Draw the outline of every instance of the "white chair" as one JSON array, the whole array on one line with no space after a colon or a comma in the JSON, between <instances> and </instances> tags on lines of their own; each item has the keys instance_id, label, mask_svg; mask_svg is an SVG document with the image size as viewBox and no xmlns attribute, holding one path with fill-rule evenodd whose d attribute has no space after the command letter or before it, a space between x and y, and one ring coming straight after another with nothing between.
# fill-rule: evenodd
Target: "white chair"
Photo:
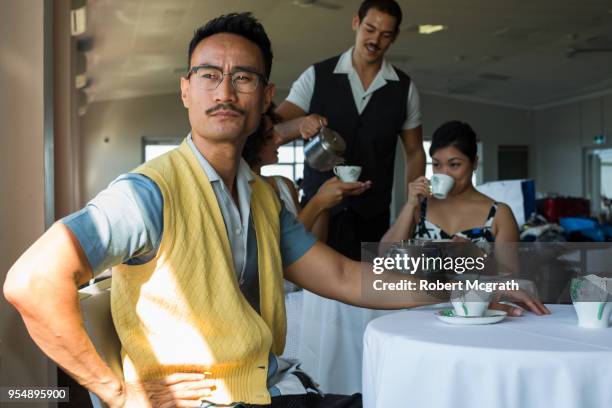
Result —
<instances>
[{"instance_id":1,"label":"white chair","mask_svg":"<svg viewBox=\"0 0 612 408\"><path fill-rule=\"evenodd\" d=\"M97 351L103 359L118 376L123 377L121 361L121 345L112 320L110 305L110 298L111 278L93 284L79 290L79 297L86 330L94 345ZM90 392L90 397L94 408L107 408L107 405L103 403L96 395Z\"/></svg>"}]
</instances>

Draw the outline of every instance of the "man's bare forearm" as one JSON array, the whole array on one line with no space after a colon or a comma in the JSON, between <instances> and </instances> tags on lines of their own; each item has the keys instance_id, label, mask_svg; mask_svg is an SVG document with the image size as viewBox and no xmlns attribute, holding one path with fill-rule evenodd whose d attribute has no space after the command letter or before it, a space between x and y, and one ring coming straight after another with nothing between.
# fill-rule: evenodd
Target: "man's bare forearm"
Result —
<instances>
[{"instance_id":1,"label":"man's bare forearm","mask_svg":"<svg viewBox=\"0 0 612 408\"><path fill-rule=\"evenodd\" d=\"M15 306L21 315L32 338L45 354L62 367L81 384L108 402L120 400L122 393L123 383L103 361L96 351L84 328L82 316L79 307L77 286L86 281L90 274L88 264L84 264L83 256L75 246L74 239L65 226L56 224L25 252L8 273L4 286L4 293L7 300Z\"/></svg>"},{"instance_id":2,"label":"man's bare forearm","mask_svg":"<svg viewBox=\"0 0 612 408\"><path fill-rule=\"evenodd\" d=\"M448 293L443 291L427 292L417 290L405 292L402 296L388 296L380 293L374 296L365 289L372 288L373 280L382 279L388 282L400 282L404 280L418 281L417 277L391 272L387 275L378 275L373 272L372 264L352 260L320 242L316 242L303 256L285 269L286 278L304 288L321 296L357 306L375 309L401 309L449 301Z\"/></svg>"},{"instance_id":3,"label":"man's bare forearm","mask_svg":"<svg viewBox=\"0 0 612 408\"><path fill-rule=\"evenodd\" d=\"M71 375L75 380L107 402L117 401L121 397L123 390L123 383L103 361L96 351L94 346L86 333L78 307L78 296L72 296L68 293L63 294L59 291L51 296L46 296L64 300L64 302L45 301L39 303L35 306L28 302L19 303L18 307L30 335L43 352ZM44 311L54 310L52 317Z\"/></svg>"},{"instance_id":4,"label":"man's bare forearm","mask_svg":"<svg viewBox=\"0 0 612 408\"><path fill-rule=\"evenodd\" d=\"M423 279L413 275L403 274L393 271L387 271L381 274L375 274L371 263L350 261L346 266L343 279L346 283L346 288L351 291L346 295L351 301L345 302L356 306L374 309L401 309L448 302L450 298L449 292L443 290L427 291L419 290L419 282ZM379 281L377 285L404 284L413 281L414 289L396 292L382 291L375 291L374 286L375 281Z\"/></svg>"},{"instance_id":5,"label":"man's bare forearm","mask_svg":"<svg viewBox=\"0 0 612 408\"><path fill-rule=\"evenodd\" d=\"M275 124L274 128L277 139L274 141L279 145L286 144L300 137L300 124L304 117L294 119L290 120L281 123Z\"/></svg>"},{"instance_id":6,"label":"man's bare forearm","mask_svg":"<svg viewBox=\"0 0 612 408\"><path fill-rule=\"evenodd\" d=\"M275 124L276 143L279 145L287 143L294 140L300 136L300 125L306 114L306 112L296 105L286 100L285 100L275 109L275 113L282 119L282 123Z\"/></svg>"},{"instance_id":7,"label":"man's bare forearm","mask_svg":"<svg viewBox=\"0 0 612 408\"><path fill-rule=\"evenodd\" d=\"M425 169L426 159L424 151L422 149L414 152L408 160L406 164L405 178L406 186L406 197L408 193L408 184L416 179L421 176L425 174Z\"/></svg>"}]
</instances>

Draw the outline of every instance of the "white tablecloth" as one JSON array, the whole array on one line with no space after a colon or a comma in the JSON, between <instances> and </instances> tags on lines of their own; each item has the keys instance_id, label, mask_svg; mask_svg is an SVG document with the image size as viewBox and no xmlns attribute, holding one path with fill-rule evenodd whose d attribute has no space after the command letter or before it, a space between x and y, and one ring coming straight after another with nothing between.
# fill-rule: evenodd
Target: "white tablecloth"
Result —
<instances>
[{"instance_id":1,"label":"white tablecloth","mask_svg":"<svg viewBox=\"0 0 612 408\"><path fill-rule=\"evenodd\" d=\"M304 290L303 297L301 328L298 357L302 364L303 370L311 376L323 392L339 394L352 394L356 392L361 392L361 380L363 345L363 334L368 323L373 319L396 311L385 311L360 308L347 305L337 301L324 298Z\"/></svg>"},{"instance_id":2,"label":"white tablecloth","mask_svg":"<svg viewBox=\"0 0 612 408\"><path fill-rule=\"evenodd\" d=\"M509 318L497 324L481 326L452 326L441 322L434 316L432 307L402 312L374 320L368 325L364 338L363 388L364 408L408 407L449 408L477 407L498 408L567 408L612 408L612 329L583 329L578 327L575 313L572 305L551 305L552 315L540 317L530 314L521 317Z\"/></svg>"},{"instance_id":3,"label":"white tablecloth","mask_svg":"<svg viewBox=\"0 0 612 408\"><path fill-rule=\"evenodd\" d=\"M298 291L285 294L285 303L287 322L286 342L284 351L282 355L283 358L295 359L298 358L299 344L301 332L302 303L303 295L303 291Z\"/></svg>"}]
</instances>

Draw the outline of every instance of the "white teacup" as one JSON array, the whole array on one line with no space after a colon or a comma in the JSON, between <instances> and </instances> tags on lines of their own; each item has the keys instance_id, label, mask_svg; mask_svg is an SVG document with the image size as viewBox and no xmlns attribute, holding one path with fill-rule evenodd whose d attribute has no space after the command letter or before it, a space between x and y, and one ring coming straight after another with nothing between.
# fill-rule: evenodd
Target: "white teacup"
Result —
<instances>
[{"instance_id":1,"label":"white teacup","mask_svg":"<svg viewBox=\"0 0 612 408\"><path fill-rule=\"evenodd\" d=\"M454 309L455 315L466 317L479 317L484 316L489 306L492 293L490 292L475 290L470 290L468 291L454 291L451 295L451 303Z\"/></svg>"},{"instance_id":2,"label":"white teacup","mask_svg":"<svg viewBox=\"0 0 612 408\"><path fill-rule=\"evenodd\" d=\"M611 299L609 285L612 281L612 279L598 276L590 273L589 275L572 278L570 286L570 294L578 319L578 326L588 328L605 328L610 327L610 317L612 313L612 302L608 301Z\"/></svg>"},{"instance_id":3,"label":"white teacup","mask_svg":"<svg viewBox=\"0 0 612 408\"><path fill-rule=\"evenodd\" d=\"M430 183L432 195L438 199L443 199L447 198L448 194L452 189L454 185L454 178L445 174L437 173L432 175Z\"/></svg>"},{"instance_id":4,"label":"white teacup","mask_svg":"<svg viewBox=\"0 0 612 408\"><path fill-rule=\"evenodd\" d=\"M361 166L352 166L343 165L339 166L335 166L333 170L334 174L339 177L341 181L346 182L354 182L358 180L362 170Z\"/></svg>"},{"instance_id":5,"label":"white teacup","mask_svg":"<svg viewBox=\"0 0 612 408\"><path fill-rule=\"evenodd\" d=\"M610 327L610 317L612 313L612 302L591 302L587 301L583 302L575 301L573 303L578 319L578 326L585 328L606 328Z\"/></svg>"},{"instance_id":6,"label":"white teacup","mask_svg":"<svg viewBox=\"0 0 612 408\"><path fill-rule=\"evenodd\" d=\"M488 308L490 302L465 301L455 300L451 302L453 306L455 315L465 317L479 317L484 316Z\"/></svg>"}]
</instances>

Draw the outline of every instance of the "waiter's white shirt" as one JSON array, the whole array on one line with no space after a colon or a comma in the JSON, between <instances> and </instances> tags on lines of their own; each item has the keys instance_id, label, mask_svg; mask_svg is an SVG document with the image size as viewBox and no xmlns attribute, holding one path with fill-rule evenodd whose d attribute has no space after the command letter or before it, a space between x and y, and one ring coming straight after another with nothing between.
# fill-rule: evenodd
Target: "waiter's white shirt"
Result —
<instances>
[{"instance_id":1,"label":"waiter's white shirt","mask_svg":"<svg viewBox=\"0 0 612 408\"><path fill-rule=\"evenodd\" d=\"M373 93L379 89L386 85L387 81L399 81L399 78L392 65L384 58L380 69L375 78L366 91L363 88L362 82L352 64L352 55L353 47L342 54L339 59L333 72L335 74L347 74L350 84L355 104L357 111L361 114L367 105ZM309 112L315 84L315 70L313 64L300 75L300 76L293 84L286 100L301 108L305 112ZM408 95L406 119L401 130L413 129L421 125L420 99L417 89L411 79Z\"/></svg>"}]
</instances>

